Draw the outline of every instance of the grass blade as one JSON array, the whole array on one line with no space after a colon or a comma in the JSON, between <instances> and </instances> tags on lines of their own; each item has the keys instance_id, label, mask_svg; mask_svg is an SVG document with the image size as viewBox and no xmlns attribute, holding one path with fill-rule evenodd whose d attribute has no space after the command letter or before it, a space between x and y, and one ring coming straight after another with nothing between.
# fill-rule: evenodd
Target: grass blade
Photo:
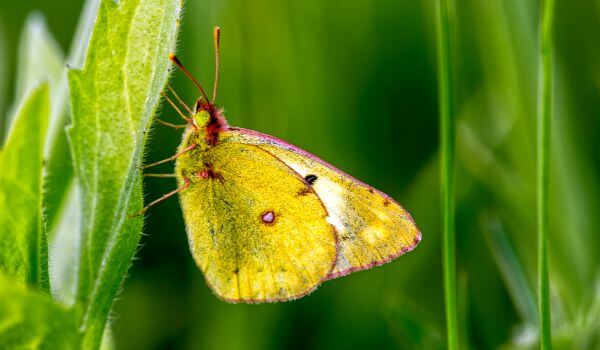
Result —
<instances>
[{"instance_id":1,"label":"grass blade","mask_svg":"<svg viewBox=\"0 0 600 350\"><path fill-rule=\"evenodd\" d=\"M552 29L554 6L554 0L545 0L543 6L540 45L539 70L539 96L537 126L537 209L538 231L538 289L539 297L538 301L540 333L540 349L551 349L551 334L549 290L548 255L549 205L549 173L550 145L553 95L552 58Z\"/></svg>"},{"instance_id":2,"label":"grass blade","mask_svg":"<svg viewBox=\"0 0 600 350\"><path fill-rule=\"evenodd\" d=\"M440 186L442 206L443 234L443 257L444 291L446 307L446 314L448 345L448 349L453 350L458 349L457 310L456 289L456 273L454 211L454 161L455 157L454 150L454 136L455 138L453 107L453 89L451 38L451 15L450 0L439 0L437 4L437 31L439 100L440 130L440 172Z\"/></svg>"},{"instance_id":3,"label":"grass blade","mask_svg":"<svg viewBox=\"0 0 600 350\"><path fill-rule=\"evenodd\" d=\"M504 229L501 221L496 217L491 216L485 219L482 229L486 234L486 239L489 245L500 272L517 310L524 321L528 324L534 326L538 321L538 317L536 313L535 296L529 284L523 267Z\"/></svg>"},{"instance_id":4,"label":"grass blade","mask_svg":"<svg viewBox=\"0 0 600 350\"><path fill-rule=\"evenodd\" d=\"M123 0L116 3L111 0L103 0L100 4L83 71L71 70L69 74L73 123L68 133L73 154L74 164L81 189L82 211L81 254L76 302L82 321L85 348L95 348L99 345L114 298L132 260L140 238L142 226L141 218L128 217L142 207L140 165L147 133L170 69L168 55L174 48L181 2L177 0Z\"/></svg>"}]
</instances>

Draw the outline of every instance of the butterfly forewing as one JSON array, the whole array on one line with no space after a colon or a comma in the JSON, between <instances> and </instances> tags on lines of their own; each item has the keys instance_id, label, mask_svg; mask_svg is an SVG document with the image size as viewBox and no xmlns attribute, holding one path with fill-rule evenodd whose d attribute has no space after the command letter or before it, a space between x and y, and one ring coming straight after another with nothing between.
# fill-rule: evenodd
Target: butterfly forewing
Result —
<instances>
[{"instance_id":1,"label":"butterfly forewing","mask_svg":"<svg viewBox=\"0 0 600 350\"><path fill-rule=\"evenodd\" d=\"M232 142L220 144L201 154L201 159L190 159L191 155L182 156L178 163L177 173L190 178L190 187L179 194L187 227L189 243L196 263L202 270L208 283L216 294L224 300L233 301L257 302L285 300L302 296L308 293L329 276L336 262L337 247L335 229L327 220L327 210L312 187L291 168L268 152L253 145Z\"/></svg>"},{"instance_id":2,"label":"butterfly forewing","mask_svg":"<svg viewBox=\"0 0 600 350\"><path fill-rule=\"evenodd\" d=\"M333 278L386 263L412 249L421 241L421 235L409 213L393 199L344 173L307 152L273 137L244 129L233 129L222 134L222 142L243 143L256 145L275 156L290 167L307 181L319 196L329 213L328 220L335 227L339 244L338 258L334 269L327 278Z\"/></svg>"}]
</instances>

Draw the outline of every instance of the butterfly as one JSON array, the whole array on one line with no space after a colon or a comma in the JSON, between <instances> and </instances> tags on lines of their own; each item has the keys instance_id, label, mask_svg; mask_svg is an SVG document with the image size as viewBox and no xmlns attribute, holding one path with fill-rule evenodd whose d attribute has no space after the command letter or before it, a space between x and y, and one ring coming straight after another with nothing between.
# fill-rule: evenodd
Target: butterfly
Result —
<instances>
[{"instance_id":1,"label":"butterfly","mask_svg":"<svg viewBox=\"0 0 600 350\"><path fill-rule=\"evenodd\" d=\"M188 107L169 85L169 90L187 114L182 111L173 100L163 93L164 97L185 121L186 125L176 125L157 119L159 123L178 128L185 128L180 146L174 156L145 166L145 168L176 160L175 174L145 174L158 177L176 177L179 187L147 205L140 213L168 197L178 194L185 222L191 252L196 263L202 271L209 286L218 297L228 302L260 303L291 300L307 295L324 281L386 263L415 248L421 240L421 234L410 214L392 198L352 177L306 151L274 137L250 130L229 126L220 108L215 104L218 78L220 30L217 26L214 31L216 65L213 95L210 100L204 89L173 53L169 55L170 60L195 84L201 94L193 108Z\"/></svg>"}]
</instances>

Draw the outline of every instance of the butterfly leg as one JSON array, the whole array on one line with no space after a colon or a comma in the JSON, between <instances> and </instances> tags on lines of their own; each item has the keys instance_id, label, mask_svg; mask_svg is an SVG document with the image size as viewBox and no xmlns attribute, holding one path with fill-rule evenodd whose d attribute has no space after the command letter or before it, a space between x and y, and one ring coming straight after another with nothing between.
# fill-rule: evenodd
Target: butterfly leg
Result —
<instances>
[{"instance_id":1,"label":"butterfly leg","mask_svg":"<svg viewBox=\"0 0 600 350\"><path fill-rule=\"evenodd\" d=\"M130 217L135 217L141 215L146 212L149 208L178 193L181 191L185 190L190 185L190 181L189 179L184 177L183 179L184 181L184 185L172 191L165 194L161 197L156 200L153 201L147 205L141 210L138 212L134 214L130 215Z\"/></svg>"},{"instance_id":2,"label":"butterfly leg","mask_svg":"<svg viewBox=\"0 0 600 350\"><path fill-rule=\"evenodd\" d=\"M176 174L161 174L151 173L147 173L143 175L146 177L164 178L176 178Z\"/></svg>"},{"instance_id":3,"label":"butterfly leg","mask_svg":"<svg viewBox=\"0 0 600 350\"><path fill-rule=\"evenodd\" d=\"M184 108L190 115L194 115L194 113L190 107L183 101L169 84L167 84L167 87L172 94L173 94L176 99Z\"/></svg>"},{"instance_id":4,"label":"butterfly leg","mask_svg":"<svg viewBox=\"0 0 600 350\"><path fill-rule=\"evenodd\" d=\"M175 129L179 129L187 127L189 125L184 124L182 125L178 125L167 122L162 120L158 118L155 118L156 121L161 124Z\"/></svg>"},{"instance_id":5,"label":"butterfly leg","mask_svg":"<svg viewBox=\"0 0 600 350\"><path fill-rule=\"evenodd\" d=\"M196 146L194 143L183 150L177 153L171 157L164 159L160 161L143 166L142 169L145 169L168 162L172 161L176 159L183 154L195 148Z\"/></svg>"}]
</instances>

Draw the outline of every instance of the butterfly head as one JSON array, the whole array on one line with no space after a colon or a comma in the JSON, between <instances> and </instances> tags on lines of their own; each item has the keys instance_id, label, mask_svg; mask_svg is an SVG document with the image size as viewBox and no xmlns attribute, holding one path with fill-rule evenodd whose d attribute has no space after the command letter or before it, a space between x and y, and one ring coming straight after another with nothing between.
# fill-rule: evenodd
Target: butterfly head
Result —
<instances>
[{"instance_id":1,"label":"butterfly head","mask_svg":"<svg viewBox=\"0 0 600 350\"><path fill-rule=\"evenodd\" d=\"M186 69L174 53L169 53L169 58L173 64L181 70L199 90L200 96L196 101L193 110L188 107L185 107L191 117L183 116L187 121L189 125L187 136L189 142L194 142L202 149L213 146L218 142L219 133L228 129L227 123L223 116L222 109L217 108L215 103L217 95L217 91L219 71L219 51L220 31L220 27L215 27L213 32L214 36L215 52L215 75L212 98L209 98L205 90L195 77ZM181 101L177 95L169 88L176 98Z\"/></svg>"},{"instance_id":2,"label":"butterfly head","mask_svg":"<svg viewBox=\"0 0 600 350\"><path fill-rule=\"evenodd\" d=\"M190 130L190 141L198 145L200 149L209 148L217 144L220 133L228 129L228 125L223 115L223 111L214 104L201 99L198 99L194 108L193 114L191 118L189 118Z\"/></svg>"},{"instance_id":3,"label":"butterfly head","mask_svg":"<svg viewBox=\"0 0 600 350\"><path fill-rule=\"evenodd\" d=\"M211 119L215 119L211 117L211 113L209 109L199 108L197 107L201 104L197 103L196 111L195 112L192 118L192 122L194 127L197 129L203 129L207 128L210 124L211 123Z\"/></svg>"}]
</instances>

